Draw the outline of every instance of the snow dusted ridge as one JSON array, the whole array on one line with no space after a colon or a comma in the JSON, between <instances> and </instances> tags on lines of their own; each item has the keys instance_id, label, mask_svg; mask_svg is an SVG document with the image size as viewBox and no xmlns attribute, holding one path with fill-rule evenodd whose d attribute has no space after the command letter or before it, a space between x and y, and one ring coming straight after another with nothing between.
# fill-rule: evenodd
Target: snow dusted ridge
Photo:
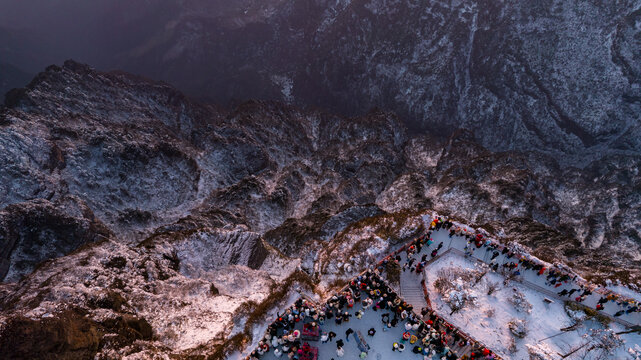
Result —
<instances>
[{"instance_id":1,"label":"snow dusted ridge","mask_svg":"<svg viewBox=\"0 0 641 360\"><path fill-rule=\"evenodd\" d=\"M51 261L17 285L9 284L1 286L3 303L6 308L2 315L2 340L11 341L14 349L21 350L20 342L6 334L21 334L30 324L69 323L84 321L99 335L86 341L100 341L101 336L112 339L100 348L96 358L120 357L133 359L172 354L178 356L223 354L234 349L243 349L255 344L270 314L288 302L299 292L307 293L317 301L326 298L346 281L364 269L375 266L379 260L421 234L431 218L429 212L403 212L364 218L323 243L307 267L297 259L285 256L243 226L232 228L206 228L183 233L179 230L161 232L135 247L113 241L104 241L62 258ZM301 266L312 269L312 276L297 272ZM80 335L70 328L66 330L72 339ZM456 315L451 321L466 332L467 324L456 324ZM478 338L492 347L490 338ZM92 350L81 348L82 354L90 354ZM256 312L265 303L267 308Z\"/></svg>"},{"instance_id":2,"label":"snow dusted ridge","mask_svg":"<svg viewBox=\"0 0 641 360\"><path fill-rule=\"evenodd\" d=\"M271 294L275 285L294 272L299 263L295 260L284 261L276 251L261 249L255 234L241 229L213 229L196 232L190 238L177 240L161 236L141 247L132 248L109 240L93 246L88 249L51 262L17 286L3 286L3 304L13 303L11 311L4 311L2 317L3 331L21 332L22 327L16 320L19 316L38 322L61 316L62 312L72 309L91 321L92 331L107 337L123 338L118 342L105 344L98 357L122 357L130 353L138 353L140 349L131 348L135 341L148 341L149 351L161 353L188 352L203 346L210 348L218 344L233 331L239 310L250 303L261 303ZM131 317L153 329L153 343L151 334L143 336L135 325L119 327L115 325L124 317ZM242 254L253 254L257 251L265 251L260 263ZM24 349L35 355L47 353L47 347ZM73 337L73 328L63 330ZM133 333L132 338L126 339L128 330ZM221 254L229 254L228 258L220 258ZM90 349L86 349L83 356L88 356ZM0 347L4 351L10 351L5 347Z\"/></svg>"},{"instance_id":3,"label":"snow dusted ridge","mask_svg":"<svg viewBox=\"0 0 641 360\"><path fill-rule=\"evenodd\" d=\"M69 60L62 66L50 66L25 88L12 91L0 113L0 169L0 277L0 354L33 359L49 353L83 358L218 357L230 351L246 348L255 341L267 316L301 292L321 299L343 285L346 281L419 234L425 229L423 209L432 208L480 225L501 236L501 241L516 241L531 248L533 254L547 260L568 263L581 274L616 286L639 279L638 206L639 164L632 158L597 161L587 170L560 168L554 160L537 154L493 153L479 145L468 131L458 131L447 140L424 135L414 137L396 116L376 110L356 118L344 118L321 111L303 110L273 102L249 101L229 110L196 103L169 86L119 72L104 73Z\"/></svg>"},{"instance_id":4,"label":"snow dusted ridge","mask_svg":"<svg viewBox=\"0 0 641 360\"><path fill-rule=\"evenodd\" d=\"M8 161L0 163L0 233L4 240L0 254L0 276L5 276L11 267L11 281L28 274L39 261L66 254L83 244L114 235L120 240L135 244L160 231L189 227L193 223L245 225L287 256L299 252L301 246L329 236L364 216L410 209L432 208L496 230L531 247L536 254L554 253L577 268L601 278L641 279L638 209L641 205L636 191L641 181L640 163L635 157L616 157L595 161L583 170L558 165L557 159L534 153L505 152L493 153L479 144L473 133L457 130L449 139L425 134L410 135L400 118L377 110L355 118L345 118L320 111L302 110L272 102L248 102L230 110L196 103L168 85L119 72L105 73L68 60L62 67L50 66L25 88L12 91L0 113L0 156ZM14 232L15 225L36 199L41 202L40 221L27 231ZM72 224L57 228L55 217ZM74 241L64 240L69 233L79 234ZM77 206L65 206L72 200ZM81 214L73 208L85 208Z\"/></svg>"},{"instance_id":5,"label":"snow dusted ridge","mask_svg":"<svg viewBox=\"0 0 641 360\"><path fill-rule=\"evenodd\" d=\"M175 84L188 93L226 103L231 99L259 98L291 101L300 106L318 106L349 114L361 114L376 106L388 108L417 127L446 136L461 127L474 131L484 146L495 151L521 150L547 152L570 164L589 162L611 154L638 156L641 146L638 97L641 93L639 26L641 1L633 0L587 2L554 0L544 3L521 0L499 2L494 0L426 1L339 0L310 2L303 6L296 0L178 0L159 3L154 1L137 2L114 8L114 17L121 18L125 29L112 46L100 46L105 35L98 26L92 31L71 25L67 46L81 41L94 44L81 56L107 68L121 68ZM43 48L57 48L53 42L36 49L27 42L3 49L3 60L30 63L51 54ZM69 11L91 19L93 7L79 9L70 6ZM55 15L48 23L58 24Z\"/></svg>"}]
</instances>

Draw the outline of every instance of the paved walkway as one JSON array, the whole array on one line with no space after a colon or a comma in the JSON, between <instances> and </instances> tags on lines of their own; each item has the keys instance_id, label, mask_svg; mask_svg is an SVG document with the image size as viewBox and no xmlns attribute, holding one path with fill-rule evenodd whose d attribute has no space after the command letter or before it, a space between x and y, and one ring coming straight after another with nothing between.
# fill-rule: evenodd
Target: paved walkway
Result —
<instances>
[{"instance_id":1,"label":"paved walkway","mask_svg":"<svg viewBox=\"0 0 641 360\"><path fill-rule=\"evenodd\" d=\"M449 230L442 229L432 232L433 243L429 246L423 246L420 252L412 256L416 259L414 266L426 253L428 260L424 271L429 271L429 265L447 253L453 253L463 257L471 258L483 263L489 264L494 251L488 251L486 246L478 248L472 243L469 248L473 249L470 255L464 251L468 240L463 236L449 236ZM519 265L521 275L513 279L525 286L543 294L552 299L577 303L572 297L564 297L557 295L561 290L579 286L569 281L556 288L546 285L546 275L537 276L537 271L522 269ZM400 283L400 292L404 299L413 305L417 312L427 305L426 298L422 285L423 276L409 270L401 272ZM619 317L614 317L613 314L623 308L611 300L600 313L627 327L632 327L639 323L639 313L625 314ZM585 298L581 305L594 308L602 295L595 292ZM518 258L514 257L508 258L506 254L500 253L496 260L499 265L513 261L518 263ZM452 348L459 356L467 354L472 350L468 344L464 349L457 346ZM402 268L407 259L405 250L398 254L401 258L400 264ZM431 253L442 241L443 245L435 257L431 257Z\"/></svg>"},{"instance_id":2,"label":"paved walkway","mask_svg":"<svg viewBox=\"0 0 641 360\"><path fill-rule=\"evenodd\" d=\"M472 254L467 256L464 250L467 244L467 239L463 236L457 236L449 237L449 230L442 229L432 233L433 243L429 246L423 246L420 253L414 255L418 263L423 255L427 254L428 261L425 271L429 271L429 265L445 254L451 252L461 256L471 257L480 262L489 263L494 251L487 251L487 247L476 248L472 243ZM360 330L363 334L371 327L377 328L376 337L367 339L373 347L368 358L374 358L378 360L398 357L400 353L391 351L391 343L397 340L402 332L402 325L383 333L380 315L370 309L366 311L362 319L354 319L348 323L354 330ZM404 300L413 305L417 314L427 304L421 281L424 277L409 270L400 273L400 294ZM522 274L515 279L524 285L555 299L574 302L572 298L558 296L558 292L564 289L570 289L578 286L568 281L558 288L554 288L545 284L546 276L537 276L537 272L520 269ZM614 313L622 309L617 303L610 301L600 313L625 326L630 327L641 323L641 313L624 314L620 317L612 317ZM336 344L313 342L313 346L319 346L319 359L326 360L336 357ZM323 325L323 330L336 332L339 338L345 339L344 331L348 326L335 325L333 321L328 321ZM354 340L345 343L346 358L355 358L359 355ZM580 304L594 308L602 295L595 292ZM515 257L508 258L506 254L501 253L496 259L499 265L510 261L519 262ZM468 345L462 349L457 346L452 348L459 356L466 355L472 348ZM443 245L435 257L431 257L431 253L442 241ZM401 267L406 261L406 251L400 251L401 261ZM404 355L420 358L417 354L406 351ZM274 359L273 352L265 355L265 359ZM357 303L352 311L356 311L361 306Z\"/></svg>"}]
</instances>

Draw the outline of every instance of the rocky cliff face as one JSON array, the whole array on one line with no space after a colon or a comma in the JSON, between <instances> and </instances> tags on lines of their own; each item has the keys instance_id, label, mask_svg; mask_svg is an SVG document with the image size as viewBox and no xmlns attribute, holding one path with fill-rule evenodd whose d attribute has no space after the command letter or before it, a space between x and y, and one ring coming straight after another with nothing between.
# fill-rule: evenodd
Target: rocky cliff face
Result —
<instances>
[{"instance_id":1,"label":"rocky cliff face","mask_svg":"<svg viewBox=\"0 0 641 360\"><path fill-rule=\"evenodd\" d=\"M640 157L616 155L596 161L581 169L560 165L556 157L527 152L493 152L479 144L473 132L459 129L449 137L413 134L395 115L377 111L349 119L318 110L304 110L274 102L249 101L229 110L194 102L170 86L120 72L104 73L69 60L62 67L50 66L25 88L10 92L0 114L0 244L4 284L0 285L0 349L7 349L17 333L42 345L33 349L35 355L53 350L42 339L60 324L69 324L57 339L55 350L66 356L96 354L105 358L162 353L184 356L217 351L246 335L268 307L286 300L295 286L319 290L331 284L317 284L319 273L346 276L375 256L350 250L358 245L382 252L397 240L397 234L411 235L420 221L408 215L411 210L431 208L465 219L534 248L539 253L569 262L586 274L634 281L640 279ZM13 348L18 357L29 351L23 346Z\"/></svg>"},{"instance_id":2,"label":"rocky cliff face","mask_svg":"<svg viewBox=\"0 0 641 360\"><path fill-rule=\"evenodd\" d=\"M345 119L319 112L304 112L275 103L248 102L230 112L194 103L169 86L118 73L102 73L73 62L68 62L62 67L52 66L35 78L27 87L8 93L7 105L2 114L1 154L4 159L1 184L2 206L21 204L36 199L45 199L54 203L67 196L77 197L121 240L139 242L161 225L191 227L201 218L220 217L216 227L227 222L246 225L253 231L264 232L278 226L288 218L326 211L334 213L342 206L373 203L378 195L403 169L402 147L406 139L405 129L395 116L374 112L361 118ZM7 245L7 255L13 246Z\"/></svg>"},{"instance_id":3,"label":"rocky cliff face","mask_svg":"<svg viewBox=\"0 0 641 360\"><path fill-rule=\"evenodd\" d=\"M638 200L640 158L632 156L609 157L592 163L585 169L559 166L555 158L533 153L506 152L492 153L474 142L471 133L463 131L454 134L439 152L427 146L418 149L412 142L405 148L429 165L413 169L396 180L377 198L377 204L385 211L397 211L409 204L434 208L479 224L484 224L494 231L505 232L507 236L532 246L543 259L549 254L564 256L577 267L596 274L608 267L623 267L626 262L636 269L640 265L638 221ZM615 257L604 256L605 253L617 253Z\"/></svg>"},{"instance_id":4,"label":"rocky cliff face","mask_svg":"<svg viewBox=\"0 0 641 360\"><path fill-rule=\"evenodd\" d=\"M92 233L136 243L159 231L192 231L201 222L212 228L239 223L258 233L268 233L275 244L291 243L284 228L304 226L317 238L330 238L347 224L383 211L394 212L406 208L434 208L455 214L480 224L503 222L515 218L529 218L578 240L584 249L606 249L617 252L639 244L639 156L610 156L594 162L582 169L560 165L557 158L534 153L491 152L478 143L472 131L457 131L449 139L436 136L409 136L406 128L395 116L377 111L350 120L318 111L304 111L277 103L247 102L230 111L193 102L169 86L122 73L104 73L70 61L62 67L53 66L37 76L26 88L14 90L7 97L7 108L2 110L1 152L3 160L0 187L6 233L5 260L16 250L16 240L28 235L16 233L15 224L45 216L40 226L70 214L84 234L65 253L85 242L97 240ZM617 258L636 259L637 254L632 251Z\"/></svg>"},{"instance_id":5,"label":"rocky cliff face","mask_svg":"<svg viewBox=\"0 0 641 360\"><path fill-rule=\"evenodd\" d=\"M94 215L90 208L82 201L72 196L66 196L58 199L53 203L45 199L36 199L7 206L0 213L0 239L2 243L2 253L0 275L5 281L14 282L29 274L35 266L47 260L63 256L83 245L109 238L110 232Z\"/></svg>"}]
</instances>

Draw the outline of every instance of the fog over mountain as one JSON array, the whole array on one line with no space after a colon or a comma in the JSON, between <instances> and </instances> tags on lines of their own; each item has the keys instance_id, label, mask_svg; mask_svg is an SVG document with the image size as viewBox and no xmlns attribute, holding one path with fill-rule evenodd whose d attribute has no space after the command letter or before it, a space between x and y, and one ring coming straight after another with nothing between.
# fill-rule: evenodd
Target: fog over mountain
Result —
<instances>
[{"instance_id":1,"label":"fog over mountain","mask_svg":"<svg viewBox=\"0 0 641 360\"><path fill-rule=\"evenodd\" d=\"M493 150L541 150L582 165L605 153L636 154L641 150L639 41L640 2L532 1L314 1L298 2L287 0L227 2L223 1L30 1L19 2L3 1L1 58L22 69L33 72L70 57L103 69L120 69L167 81L194 97L222 103L250 98L275 99L303 106L317 106L349 115L361 114L376 106L396 113L413 129L449 134L457 128L472 130L483 145Z\"/></svg>"},{"instance_id":2,"label":"fog over mountain","mask_svg":"<svg viewBox=\"0 0 641 360\"><path fill-rule=\"evenodd\" d=\"M0 358L129 359L240 359L256 346L270 316L301 293L324 300L357 274L426 230L435 211L469 225L482 233L599 284L635 293L641 277L641 1L411 0L22 0L0 0L0 90L5 95L0 110ZM542 336L575 326L586 331L598 321L579 319L576 324L541 323ZM559 299L556 306L579 300L561 298L554 288L538 295ZM516 340L522 354L527 353L525 340ZM574 307L562 315L574 319Z\"/></svg>"}]
</instances>

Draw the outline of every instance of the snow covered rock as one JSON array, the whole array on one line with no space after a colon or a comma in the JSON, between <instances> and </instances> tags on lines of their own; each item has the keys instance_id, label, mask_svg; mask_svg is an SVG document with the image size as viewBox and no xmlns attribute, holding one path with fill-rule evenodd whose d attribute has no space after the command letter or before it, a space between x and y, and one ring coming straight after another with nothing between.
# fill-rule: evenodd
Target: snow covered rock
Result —
<instances>
[{"instance_id":1,"label":"snow covered rock","mask_svg":"<svg viewBox=\"0 0 641 360\"><path fill-rule=\"evenodd\" d=\"M107 239L113 235L107 227L99 220L95 216L86 203L74 196L68 196L52 202L44 199L37 199L10 205L0 211L0 280L9 281L17 281L31 272L36 265L48 259L62 256L76 249L85 244Z\"/></svg>"},{"instance_id":2,"label":"snow covered rock","mask_svg":"<svg viewBox=\"0 0 641 360\"><path fill-rule=\"evenodd\" d=\"M510 301L514 307L517 311L529 314L532 310L532 306L529 302L524 294L516 289L513 289L513 293L511 297L510 296Z\"/></svg>"},{"instance_id":3,"label":"snow covered rock","mask_svg":"<svg viewBox=\"0 0 641 360\"><path fill-rule=\"evenodd\" d=\"M538 344L534 345L526 344L528 350L529 356L529 360L558 360L559 358L555 353L544 344Z\"/></svg>"},{"instance_id":4,"label":"snow covered rock","mask_svg":"<svg viewBox=\"0 0 641 360\"><path fill-rule=\"evenodd\" d=\"M60 197L77 196L118 239L136 243L159 231L190 227L197 222L248 226L249 230L266 235L265 240L288 256L303 253L313 259L315 252L305 250L320 238L325 240L365 216L378 213L378 208L387 211L433 207L493 228L540 251L573 261L582 270L595 269L606 277L620 267L630 268L630 277L638 276L637 235L627 230L637 228L636 209L640 203L635 195L641 172L635 157L599 159L584 170L560 167L555 159L541 154L509 152L493 153L478 143L477 135L463 130L454 132L450 138L423 135L410 138L407 127L395 116L378 110L350 119L319 111L302 110L272 102L249 101L229 110L196 103L168 85L119 72L104 73L69 60L62 66L50 66L26 87L12 94L10 103L0 111L0 163L0 207L41 198L56 203ZM411 235L418 227L408 227L400 238ZM603 193L619 194L613 204ZM608 254L611 263L602 261L603 254ZM579 196L591 205L582 206Z\"/></svg>"},{"instance_id":5,"label":"snow covered rock","mask_svg":"<svg viewBox=\"0 0 641 360\"><path fill-rule=\"evenodd\" d=\"M535 154L493 153L479 144L472 133L461 130L439 143L426 136L409 141L409 130L395 115L376 110L355 118L345 118L316 110L303 110L273 102L249 101L229 110L194 102L167 85L118 72L101 72L69 60L62 67L51 66L24 89L14 92L7 107L0 109L0 159L0 214L0 249L7 282L0 284L1 325L18 318L65 320L65 311L78 311L91 322L120 326L119 316L132 315L149 322L155 337L136 346L139 353L168 352L176 356L197 355L247 340L254 329L246 321L256 321L288 298L301 282L318 291L333 289L424 229L421 208L430 205L492 228L545 253L574 260L581 269L598 269L600 275L611 274L626 264L631 278L640 274L635 269L637 245L618 246L636 238L634 233L622 229L635 228L639 166L634 159L610 159L592 164L587 172L560 168L553 158ZM460 271L448 278L442 296L456 309L475 301L477 293L469 289L476 272ZM102 348L95 348L93 340L87 342L89 350L115 359L132 350L128 343L108 342L114 333L100 333ZM521 297L514 305L530 312ZM613 196L602 196L606 184ZM586 220L585 208L593 212ZM401 210L390 215L384 210Z\"/></svg>"},{"instance_id":6,"label":"snow covered rock","mask_svg":"<svg viewBox=\"0 0 641 360\"><path fill-rule=\"evenodd\" d=\"M526 320L520 319L514 319L510 321L509 321L507 325L511 333L515 336L519 338L524 338L527 334L527 324Z\"/></svg>"}]
</instances>

